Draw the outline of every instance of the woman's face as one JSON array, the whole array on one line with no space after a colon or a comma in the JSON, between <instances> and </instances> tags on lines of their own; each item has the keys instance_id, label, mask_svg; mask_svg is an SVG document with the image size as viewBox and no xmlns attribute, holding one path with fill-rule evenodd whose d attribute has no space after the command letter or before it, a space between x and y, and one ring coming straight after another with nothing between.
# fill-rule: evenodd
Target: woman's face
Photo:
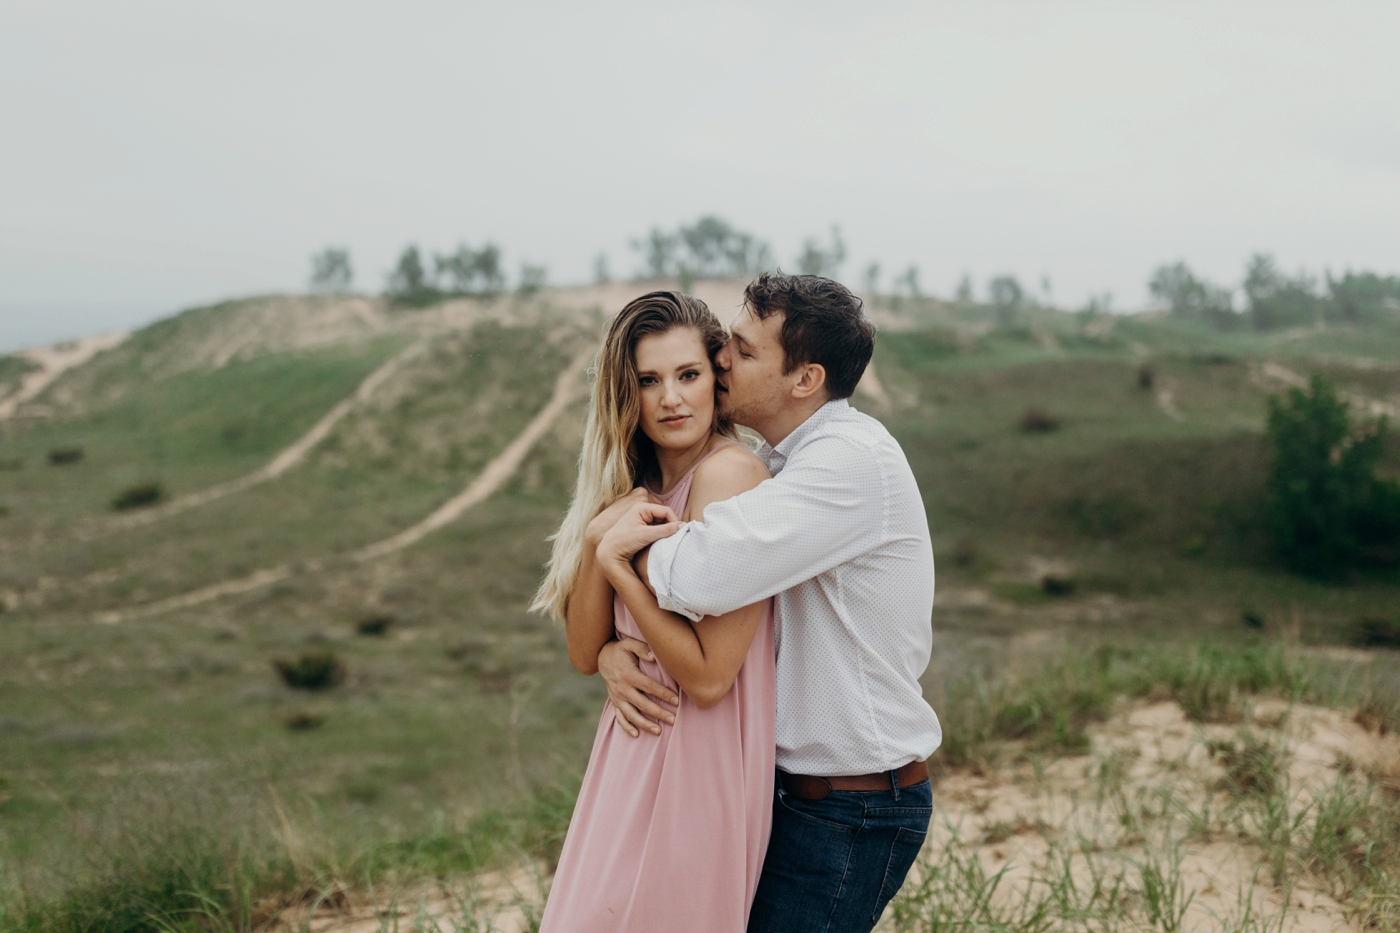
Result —
<instances>
[{"instance_id":1,"label":"woman's face","mask_svg":"<svg viewBox=\"0 0 1400 933\"><path fill-rule=\"evenodd\" d=\"M689 327L676 327L664 333L644 336L636 345L635 358L639 379L642 430L658 448L683 449L707 439L713 427L715 398L715 375L699 331Z\"/></svg>"}]
</instances>

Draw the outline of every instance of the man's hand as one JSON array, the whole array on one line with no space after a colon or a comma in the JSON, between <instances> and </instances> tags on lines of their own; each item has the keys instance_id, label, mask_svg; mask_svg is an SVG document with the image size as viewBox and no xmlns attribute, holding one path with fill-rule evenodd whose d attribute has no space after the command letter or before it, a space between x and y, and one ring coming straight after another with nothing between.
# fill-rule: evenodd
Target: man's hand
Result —
<instances>
[{"instance_id":1,"label":"man's hand","mask_svg":"<svg viewBox=\"0 0 1400 933\"><path fill-rule=\"evenodd\" d=\"M609 697L613 702L616 722L632 737L638 737L640 728L658 736L662 730L655 720L665 721L669 726L674 724L675 718L673 713L648 697L649 695L673 706L679 703L678 697L667 687L640 671L638 659L655 660L647 644L629 637L606 643L598 654L598 671L607 687Z\"/></svg>"},{"instance_id":2,"label":"man's hand","mask_svg":"<svg viewBox=\"0 0 1400 933\"><path fill-rule=\"evenodd\" d=\"M630 562L636 554L656 541L675 534L682 524L675 512L666 506L652 503L639 503L628 510L603 537L597 548L597 558L604 573L611 581L615 581L617 572L634 573Z\"/></svg>"},{"instance_id":3,"label":"man's hand","mask_svg":"<svg viewBox=\"0 0 1400 933\"><path fill-rule=\"evenodd\" d=\"M635 506L644 503L658 503L658 498L643 487L636 487L631 492L620 498L589 522L585 534L586 546L596 548L606 533L630 510Z\"/></svg>"}]
</instances>

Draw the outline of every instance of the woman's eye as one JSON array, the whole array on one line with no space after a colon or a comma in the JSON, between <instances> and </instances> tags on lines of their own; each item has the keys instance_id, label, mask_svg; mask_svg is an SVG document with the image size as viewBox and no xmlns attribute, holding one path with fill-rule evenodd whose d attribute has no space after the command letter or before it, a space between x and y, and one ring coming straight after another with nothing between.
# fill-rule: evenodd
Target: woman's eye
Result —
<instances>
[{"instance_id":1,"label":"woman's eye","mask_svg":"<svg viewBox=\"0 0 1400 933\"><path fill-rule=\"evenodd\" d=\"M699 377L699 372L695 370L689 370L682 374L681 378L685 381L692 381Z\"/></svg>"},{"instance_id":2,"label":"woman's eye","mask_svg":"<svg viewBox=\"0 0 1400 933\"><path fill-rule=\"evenodd\" d=\"M656 378L648 376L642 376L639 381L641 386L650 386L656 384Z\"/></svg>"}]
</instances>

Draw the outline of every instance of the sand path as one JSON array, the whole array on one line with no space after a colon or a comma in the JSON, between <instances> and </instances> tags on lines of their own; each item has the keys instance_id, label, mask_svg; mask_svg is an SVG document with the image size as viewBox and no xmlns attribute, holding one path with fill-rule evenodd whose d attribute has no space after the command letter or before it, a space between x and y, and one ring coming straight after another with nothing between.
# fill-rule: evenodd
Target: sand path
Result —
<instances>
[{"instance_id":1,"label":"sand path","mask_svg":"<svg viewBox=\"0 0 1400 933\"><path fill-rule=\"evenodd\" d=\"M18 391L0 401L0 421L14 417L20 406L35 398L65 372L86 362L98 353L117 346L129 336L128 331L93 336L74 341L26 350L20 354L39 367L23 375Z\"/></svg>"},{"instance_id":2,"label":"sand path","mask_svg":"<svg viewBox=\"0 0 1400 933\"><path fill-rule=\"evenodd\" d=\"M1279 385L1303 389L1307 389L1311 383L1308 378L1282 365L1272 361L1265 361L1259 364L1251 366L1251 377L1254 382L1267 390L1271 390ZM1393 420L1400 420L1400 404L1374 398L1338 389L1337 396L1372 417L1386 417Z\"/></svg>"},{"instance_id":3,"label":"sand path","mask_svg":"<svg viewBox=\"0 0 1400 933\"><path fill-rule=\"evenodd\" d=\"M497 491L518 469L525 457L555 420L582 391L582 374L597 350L591 346L579 353L557 379L550 399L511 443L486 465L479 475L460 492L418 523L390 537L343 554L295 560L257 571L247 576L214 584L148 604L98 613L95 620L110 625L134 618L142 618L199 605L227 596L246 593L288 578L297 573L315 572L337 564L369 562L404 549L453 521Z\"/></svg>"},{"instance_id":4,"label":"sand path","mask_svg":"<svg viewBox=\"0 0 1400 933\"><path fill-rule=\"evenodd\" d=\"M418 341L392 357L368 375L352 394L343 399L327 412L301 437L256 471L226 482L178 497L157 507L116 517L105 522L104 530L121 530L148 525L158 521L275 479L303 462L315 446L322 441L339 422L354 409L368 400L379 387L406 363L420 355L427 346L427 341Z\"/></svg>"}]
</instances>

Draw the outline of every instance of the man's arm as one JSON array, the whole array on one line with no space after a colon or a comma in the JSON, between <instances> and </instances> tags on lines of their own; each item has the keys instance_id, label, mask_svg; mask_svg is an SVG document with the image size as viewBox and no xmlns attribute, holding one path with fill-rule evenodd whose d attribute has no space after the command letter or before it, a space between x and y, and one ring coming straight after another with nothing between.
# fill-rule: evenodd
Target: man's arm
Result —
<instances>
[{"instance_id":1,"label":"man's arm","mask_svg":"<svg viewBox=\"0 0 1400 933\"><path fill-rule=\"evenodd\" d=\"M831 569L877 542L884 525L884 480L878 460L866 448L847 438L831 436L816 439L804 448L799 462L790 463L779 476L733 498L713 503L704 509L704 522L684 523L675 534L655 541L640 564L660 606L692 619L721 615L767 598Z\"/></svg>"}]
</instances>

